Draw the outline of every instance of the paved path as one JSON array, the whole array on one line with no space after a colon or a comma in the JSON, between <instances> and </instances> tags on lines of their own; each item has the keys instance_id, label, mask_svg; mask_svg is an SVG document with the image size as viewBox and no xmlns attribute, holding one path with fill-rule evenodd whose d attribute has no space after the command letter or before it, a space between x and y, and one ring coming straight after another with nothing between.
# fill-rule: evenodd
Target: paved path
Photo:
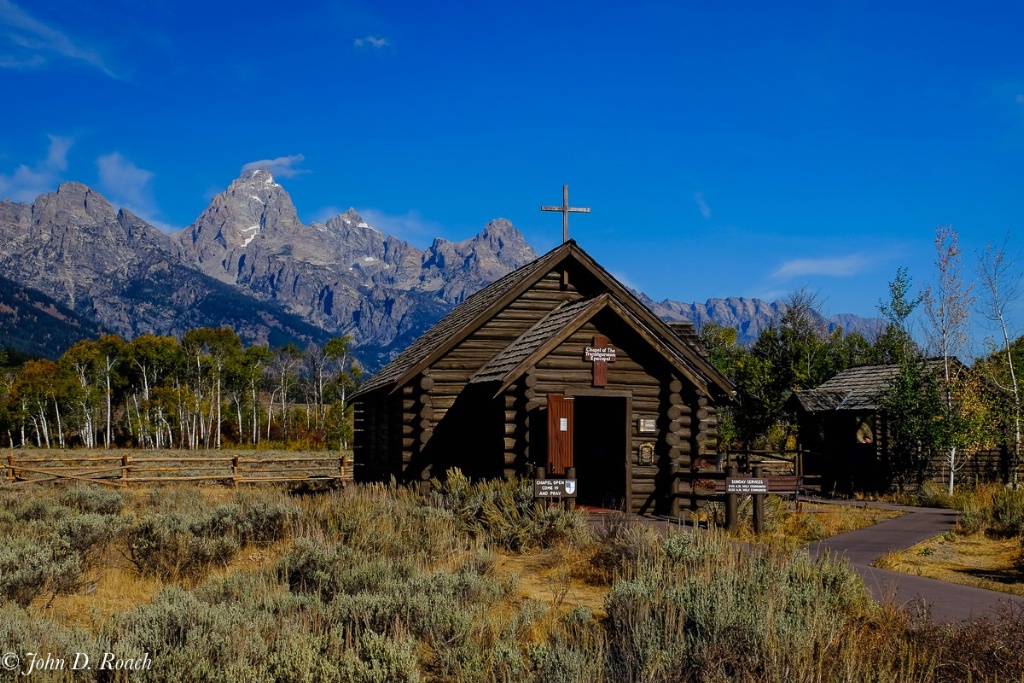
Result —
<instances>
[{"instance_id":1,"label":"paved path","mask_svg":"<svg viewBox=\"0 0 1024 683\"><path fill-rule=\"evenodd\" d=\"M956 525L957 511L938 509L879 505L877 506L906 511L906 515L865 528L832 537L807 546L814 558L826 552L834 556L847 558L855 570L862 576L867 587L878 601L892 600L912 611L923 606L928 608L933 620L947 622L994 615L1001 607L1011 602L1024 608L1024 598L1004 593L960 585L872 567L871 563L889 551L905 549L950 530Z\"/></svg>"}]
</instances>

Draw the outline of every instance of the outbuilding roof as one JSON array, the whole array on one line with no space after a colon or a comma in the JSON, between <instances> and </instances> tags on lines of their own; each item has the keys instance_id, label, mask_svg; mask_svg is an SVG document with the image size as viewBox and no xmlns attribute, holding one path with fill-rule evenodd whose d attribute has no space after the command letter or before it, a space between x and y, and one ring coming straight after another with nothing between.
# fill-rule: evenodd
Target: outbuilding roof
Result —
<instances>
[{"instance_id":1,"label":"outbuilding roof","mask_svg":"<svg viewBox=\"0 0 1024 683\"><path fill-rule=\"evenodd\" d=\"M806 412L818 412L848 410L872 411L877 409L880 398L890 386L899 372L899 364L886 364L855 367L842 371L831 379L813 389L796 391L794 395L799 407ZM941 360L932 360L926 361L933 370L939 368Z\"/></svg>"}]
</instances>

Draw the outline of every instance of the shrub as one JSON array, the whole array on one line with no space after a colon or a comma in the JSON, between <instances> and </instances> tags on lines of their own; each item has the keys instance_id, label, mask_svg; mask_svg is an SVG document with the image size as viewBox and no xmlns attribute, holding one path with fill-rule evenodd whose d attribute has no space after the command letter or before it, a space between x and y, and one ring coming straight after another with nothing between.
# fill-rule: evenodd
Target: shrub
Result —
<instances>
[{"instance_id":1,"label":"shrub","mask_svg":"<svg viewBox=\"0 0 1024 683\"><path fill-rule=\"evenodd\" d=\"M449 470L443 481L432 480L431 503L455 514L463 531L485 539L496 546L518 552L535 547L548 547L586 537L587 531L585 519L581 513L558 506L547 507L534 501L532 483L527 479L509 480L489 480L473 483L457 469Z\"/></svg>"},{"instance_id":2,"label":"shrub","mask_svg":"<svg viewBox=\"0 0 1024 683\"><path fill-rule=\"evenodd\" d=\"M22 657L21 666L28 666L24 653L32 652L43 653L54 653L54 657L65 657L69 667L75 652L91 653L101 651L105 648L105 642L82 629L64 627L18 606L10 602L0 604L0 640L4 652L20 653ZM21 677L17 671L0 669L0 681L32 680L59 681L93 681L97 679L94 672L84 670L76 671L58 671L38 672L26 677Z\"/></svg>"},{"instance_id":3,"label":"shrub","mask_svg":"<svg viewBox=\"0 0 1024 683\"><path fill-rule=\"evenodd\" d=\"M255 496L245 496L240 498L239 503L230 517L231 530L241 542L259 545L269 545L290 535L292 526L299 517L301 510L297 505L281 502L268 502Z\"/></svg>"},{"instance_id":4,"label":"shrub","mask_svg":"<svg viewBox=\"0 0 1024 683\"><path fill-rule=\"evenodd\" d=\"M958 521L959 531L966 535L982 532L1005 536L1018 536L1024 534L1024 490L1013 490L1002 487L985 486L976 488L968 494L957 495L957 505L962 511Z\"/></svg>"},{"instance_id":5,"label":"shrub","mask_svg":"<svg viewBox=\"0 0 1024 683\"><path fill-rule=\"evenodd\" d=\"M960 681L1019 681L1024 679L1024 640L1020 636L1024 631L1024 608L1007 603L1003 611L992 618L976 619L957 625L925 623L910 629L905 637L910 647L925 653L934 662L935 675L933 680L939 683L952 683Z\"/></svg>"},{"instance_id":6,"label":"shrub","mask_svg":"<svg viewBox=\"0 0 1024 683\"><path fill-rule=\"evenodd\" d=\"M232 536L220 531L219 511L215 509L206 516L196 518L180 514L161 514L149 515L131 526L126 533L126 540L131 561L142 575L153 575L165 580L192 580L200 578L215 564L225 566L233 559L240 547L238 541Z\"/></svg>"},{"instance_id":7,"label":"shrub","mask_svg":"<svg viewBox=\"0 0 1024 683\"><path fill-rule=\"evenodd\" d=\"M121 513L127 503L128 498L121 492L97 486L83 485L77 485L61 493L58 499L61 504L84 513L91 513L109 515L116 515Z\"/></svg>"},{"instance_id":8,"label":"shrub","mask_svg":"<svg viewBox=\"0 0 1024 683\"><path fill-rule=\"evenodd\" d=\"M608 673L612 680L730 680L740 672L750 680L787 680L782 672L813 671L815 661L835 646L831 634L837 633L868 604L862 581L848 566L827 560L814 562L805 553L789 554L763 548L750 556L715 533L695 535L691 543L676 539L667 545L664 557L638 562L633 573L615 584L606 599L608 639Z\"/></svg>"},{"instance_id":9,"label":"shrub","mask_svg":"<svg viewBox=\"0 0 1024 683\"><path fill-rule=\"evenodd\" d=\"M830 534L822 523L814 514L797 515L793 527L793 534L802 540L808 542L812 542L825 538Z\"/></svg>"},{"instance_id":10,"label":"shrub","mask_svg":"<svg viewBox=\"0 0 1024 683\"><path fill-rule=\"evenodd\" d=\"M251 609L248 605L210 604L178 588L170 587L157 594L152 603L115 618L109 628L110 650L123 656L137 657L140 652L151 652L152 668L143 678L150 681L180 681L185 671L190 681L269 681L265 671L268 658L267 638L275 628L272 614L267 611Z\"/></svg>"},{"instance_id":11,"label":"shrub","mask_svg":"<svg viewBox=\"0 0 1024 683\"><path fill-rule=\"evenodd\" d=\"M368 630L361 636L357 652L347 652L345 657L340 662L339 680L349 680L359 683L418 683L420 676L417 657L417 645L414 639L406 637L385 636Z\"/></svg>"},{"instance_id":12,"label":"shrub","mask_svg":"<svg viewBox=\"0 0 1024 683\"><path fill-rule=\"evenodd\" d=\"M34 497L16 502L12 510L16 519L23 522L39 521L44 522L51 522L69 515L71 511L52 498L44 498Z\"/></svg>"},{"instance_id":13,"label":"shrub","mask_svg":"<svg viewBox=\"0 0 1024 683\"><path fill-rule=\"evenodd\" d=\"M590 567L598 583L610 583L625 568L660 551L662 538L648 526L629 519L626 515L617 514L606 516L594 531L595 551L590 561Z\"/></svg>"},{"instance_id":14,"label":"shrub","mask_svg":"<svg viewBox=\"0 0 1024 683\"><path fill-rule=\"evenodd\" d=\"M130 526L125 535L131 560L142 574L157 576L165 580L195 580L201 578L214 566L226 566L245 544L268 545L288 536L300 513L298 506L288 502L271 502L254 495L239 496L239 502L218 505L210 508L203 498L195 493L175 491L164 500L154 501L160 511L149 514Z\"/></svg>"},{"instance_id":15,"label":"shrub","mask_svg":"<svg viewBox=\"0 0 1024 683\"><path fill-rule=\"evenodd\" d=\"M24 537L9 537L0 547L0 596L23 607L28 605L38 596L49 593L54 595L74 591L78 586L83 572L80 555L72 549L66 539L55 537L41 539Z\"/></svg>"},{"instance_id":16,"label":"shrub","mask_svg":"<svg viewBox=\"0 0 1024 683\"><path fill-rule=\"evenodd\" d=\"M1024 534L1024 490L1015 490L1002 488L993 495L991 511L994 531L1009 536L1018 536Z\"/></svg>"}]
</instances>

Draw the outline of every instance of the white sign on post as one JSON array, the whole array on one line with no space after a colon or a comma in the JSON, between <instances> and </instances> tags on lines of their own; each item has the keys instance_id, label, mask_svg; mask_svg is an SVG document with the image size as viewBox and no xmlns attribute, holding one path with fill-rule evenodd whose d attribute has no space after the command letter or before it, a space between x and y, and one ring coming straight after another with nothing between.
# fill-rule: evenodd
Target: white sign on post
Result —
<instances>
[{"instance_id":1,"label":"white sign on post","mask_svg":"<svg viewBox=\"0 0 1024 683\"><path fill-rule=\"evenodd\" d=\"M560 431L564 432L568 432L568 418L564 417L559 418L559 427Z\"/></svg>"}]
</instances>

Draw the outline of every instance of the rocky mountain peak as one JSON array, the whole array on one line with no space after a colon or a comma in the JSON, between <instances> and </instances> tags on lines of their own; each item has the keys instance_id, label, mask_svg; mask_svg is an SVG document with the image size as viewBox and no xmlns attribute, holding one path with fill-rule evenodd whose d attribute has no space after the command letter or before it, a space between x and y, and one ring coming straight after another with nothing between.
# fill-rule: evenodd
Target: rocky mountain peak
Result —
<instances>
[{"instance_id":1,"label":"rocky mountain peak","mask_svg":"<svg viewBox=\"0 0 1024 683\"><path fill-rule=\"evenodd\" d=\"M247 179L255 185L257 184L261 186L277 185L269 169L265 168L258 168L253 170L243 171L239 177L239 180L243 179Z\"/></svg>"},{"instance_id":2,"label":"rocky mountain peak","mask_svg":"<svg viewBox=\"0 0 1024 683\"><path fill-rule=\"evenodd\" d=\"M380 232L370 227L355 209L350 207L346 212L337 215L327 220L326 225L329 229L336 231L347 229L369 229L378 233Z\"/></svg>"},{"instance_id":3,"label":"rocky mountain peak","mask_svg":"<svg viewBox=\"0 0 1024 683\"><path fill-rule=\"evenodd\" d=\"M187 259L198 263L204 272L225 282L233 283L238 275L236 267L244 259L243 255L256 249L254 241L291 239L296 232L304 228L289 195L265 168L243 172L225 191L213 197L210 204L193 224L174 235Z\"/></svg>"},{"instance_id":4,"label":"rocky mountain peak","mask_svg":"<svg viewBox=\"0 0 1024 683\"><path fill-rule=\"evenodd\" d=\"M33 205L37 220L54 220L58 214L75 216L83 222L92 223L114 220L116 213L112 205L101 195L82 183L69 181L61 183L55 192L44 194L37 198Z\"/></svg>"},{"instance_id":5,"label":"rocky mountain peak","mask_svg":"<svg viewBox=\"0 0 1024 683\"><path fill-rule=\"evenodd\" d=\"M488 223L480 234L475 237L472 241L476 250L484 249L493 254L498 263L508 266L512 264L523 264L536 258L536 253L529 245L521 233L506 218L497 218Z\"/></svg>"}]
</instances>

